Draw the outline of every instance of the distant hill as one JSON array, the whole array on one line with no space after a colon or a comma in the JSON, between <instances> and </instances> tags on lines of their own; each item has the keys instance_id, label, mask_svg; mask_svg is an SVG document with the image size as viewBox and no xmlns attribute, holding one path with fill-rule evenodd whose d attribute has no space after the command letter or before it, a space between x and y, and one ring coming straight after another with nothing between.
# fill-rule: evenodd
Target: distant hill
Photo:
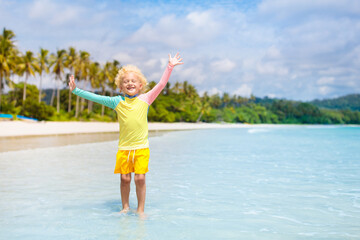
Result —
<instances>
[{"instance_id":1,"label":"distant hill","mask_svg":"<svg viewBox=\"0 0 360 240\"><path fill-rule=\"evenodd\" d=\"M43 100L46 104L50 105L51 98L53 90L54 89L44 89L43 88L42 93L46 95L42 98L42 102Z\"/></svg>"},{"instance_id":2,"label":"distant hill","mask_svg":"<svg viewBox=\"0 0 360 240\"><path fill-rule=\"evenodd\" d=\"M351 94L349 95L348 95L332 99L316 100L311 101L310 103L314 105L322 108L337 109L349 109L355 111L360 111L360 94Z\"/></svg>"},{"instance_id":3,"label":"distant hill","mask_svg":"<svg viewBox=\"0 0 360 240\"><path fill-rule=\"evenodd\" d=\"M257 104L261 104L266 105L271 104L275 101L279 100L280 99L270 98L266 96L264 98L256 97L255 98L252 102L256 103Z\"/></svg>"}]
</instances>

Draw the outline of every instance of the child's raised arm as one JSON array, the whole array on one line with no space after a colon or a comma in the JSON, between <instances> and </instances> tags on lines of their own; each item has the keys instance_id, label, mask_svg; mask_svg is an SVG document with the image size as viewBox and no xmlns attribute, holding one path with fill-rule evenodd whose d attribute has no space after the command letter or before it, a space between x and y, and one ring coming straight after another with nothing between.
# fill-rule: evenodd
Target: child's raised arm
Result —
<instances>
[{"instance_id":1,"label":"child's raised arm","mask_svg":"<svg viewBox=\"0 0 360 240\"><path fill-rule=\"evenodd\" d=\"M182 59L179 54L178 52L174 57L171 57L170 53L169 56L169 60L168 65L159 83L151 90L147 93L140 96L138 97L140 98L144 101L151 105L152 103L157 97L166 85L168 81L171 74L172 70L176 65L181 65L185 63L182 62Z\"/></svg>"},{"instance_id":2,"label":"child's raised arm","mask_svg":"<svg viewBox=\"0 0 360 240\"><path fill-rule=\"evenodd\" d=\"M75 80L73 75L71 75L69 83L69 87L72 93L88 100L104 105L113 109L115 109L118 104L122 99L121 96L112 97L99 95L83 90L80 89L76 87Z\"/></svg>"},{"instance_id":3,"label":"child's raised arm","mask_svg":"<svg viewBox=\"0 0 360 240\"><path fill-rule=\"evenodd\" d=\"M76 87L74 75L71 75L70 77L69 86L71 93Z\"/></svg>"},{"instance_id":4,"label":"child's raised arm","mask_svg":"<svg viewBox=\"0 0 360 240\"><path fill-rule=\"evenodd\" d=\"M171 64L173 66L185 64L182 62L181 63L182 59L179 54L178 52L173 58L172 58L170 54L168 55L169 57L169 64Z\"/></svg>"}]
</instances>

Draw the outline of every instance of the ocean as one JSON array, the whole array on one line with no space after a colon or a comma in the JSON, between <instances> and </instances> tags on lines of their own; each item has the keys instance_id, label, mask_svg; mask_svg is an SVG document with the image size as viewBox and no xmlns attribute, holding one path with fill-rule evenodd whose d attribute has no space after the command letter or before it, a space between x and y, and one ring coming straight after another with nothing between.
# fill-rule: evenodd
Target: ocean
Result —
<instances>
[{"instance_id":1,"label":"ocean","mask_svg":"<svg viewBox=\"0 0 360 240\"><path fill-rule=\"evenodd\" d=\"M317 239L360 239L360 126L318 126L277 125L272 126L226 129L180 131L167 132L159 136L150 137L150 156L149 171L146 175L147 192L144 218L139 217L135 212L137 205L135 186L132 179L130 198L130 213L118 214L121 209L120 188L120 176L113 174L118 141L100 142L5 152L0 153L0 239L200 239Z\"/></svg>"}]
</instances>

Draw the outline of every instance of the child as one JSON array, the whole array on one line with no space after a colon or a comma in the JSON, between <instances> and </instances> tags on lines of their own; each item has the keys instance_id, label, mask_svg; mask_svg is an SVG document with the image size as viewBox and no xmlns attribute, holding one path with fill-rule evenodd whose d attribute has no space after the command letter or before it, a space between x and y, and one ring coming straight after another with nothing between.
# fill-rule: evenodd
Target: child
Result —
<instances>
[{"instance_id":1,"label":"child","mask_svg":"<svg viewBox=\"0 0 360 240\"><path fill-rule=\"evenodd\" d=\"M148 108L160 93L167 83L174 66L184 64L178 53L172 58L169 53L169 62L165 71L159 83L151 90L147 93L143 93L147 83L146 79L139 69L131 65L127 65L120 69L116 77L115 81L120 91L124 93L124 96L119 95L114 97L103 96L92 93L76 88L74 76L70 77L69 87L72 93L89 100L102 104L115 110L116 111L120 127L118 151L116 157L116 164L114 173L121 173L121 182L120 187L121 191L122 209L121 213L126 213L129 209L129 200L131 176L131 172L135 173L134 179L135 181L138 204L137 212L142 215L144 211L146 190L145 175L148 170L149 153L148 131L147 118Z\"/></svg>"}]
</instances>

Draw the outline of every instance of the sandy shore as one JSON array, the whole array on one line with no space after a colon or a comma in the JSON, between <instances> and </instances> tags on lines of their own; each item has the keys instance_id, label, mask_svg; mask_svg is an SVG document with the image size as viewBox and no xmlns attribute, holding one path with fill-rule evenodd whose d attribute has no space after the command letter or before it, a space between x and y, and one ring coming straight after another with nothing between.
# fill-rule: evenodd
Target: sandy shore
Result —
<instances>
[{"instance_id":1,"label":"sandy shore","mask_svg":"<svg viewBox=\"0 0 360 240\"><path fill-rule=\"evenodd\" d=\"M0 137L35 136L70 134L89 133L112 133L119 132L119 123L91 122L37 122L15 121L0 121ZM224 124L202 123L149 123L149 131L189 130L194 129L202 129L225 128L239 128L250 127L250 125L242 124Z\"/></svg>"},{"instance_id":2,"label":"sandy shore","mask_svg":"<svg viewBox=\"0 0 360 240\"><path fill-rule=\"evenodd\" d=\"M119 133L119 124L115 122L111 123L99 122L37 122L15 121L0 121L0 152L23 150L37 148L53 147L78 144L91 143L109 141L118 141ZM281 125L258 124L252 125L248 124L206 123L149 123L149 137L158 136L163 134L167 131L182 130L212 129L227 128L256 128L281 127Z\"/></svg>"},{"instance_id":3,"label":"sandy shore","mask_svg":"<svg viewBox=\"0 0 360 240\"><path fill-rule=\"evenodd\" d=\"M79 144L109 141L118 141L119 127L119 123L91 122L36 122L14 121L0 121L0 152L23 150L37 148L54 147L59 146ZM219 128L239 128L250 127L250 125L240 124L217 124L195 123L149 123L149 137L160 135L167 131L182 130L208 129Z\"/></svg>"}]
</instances>

